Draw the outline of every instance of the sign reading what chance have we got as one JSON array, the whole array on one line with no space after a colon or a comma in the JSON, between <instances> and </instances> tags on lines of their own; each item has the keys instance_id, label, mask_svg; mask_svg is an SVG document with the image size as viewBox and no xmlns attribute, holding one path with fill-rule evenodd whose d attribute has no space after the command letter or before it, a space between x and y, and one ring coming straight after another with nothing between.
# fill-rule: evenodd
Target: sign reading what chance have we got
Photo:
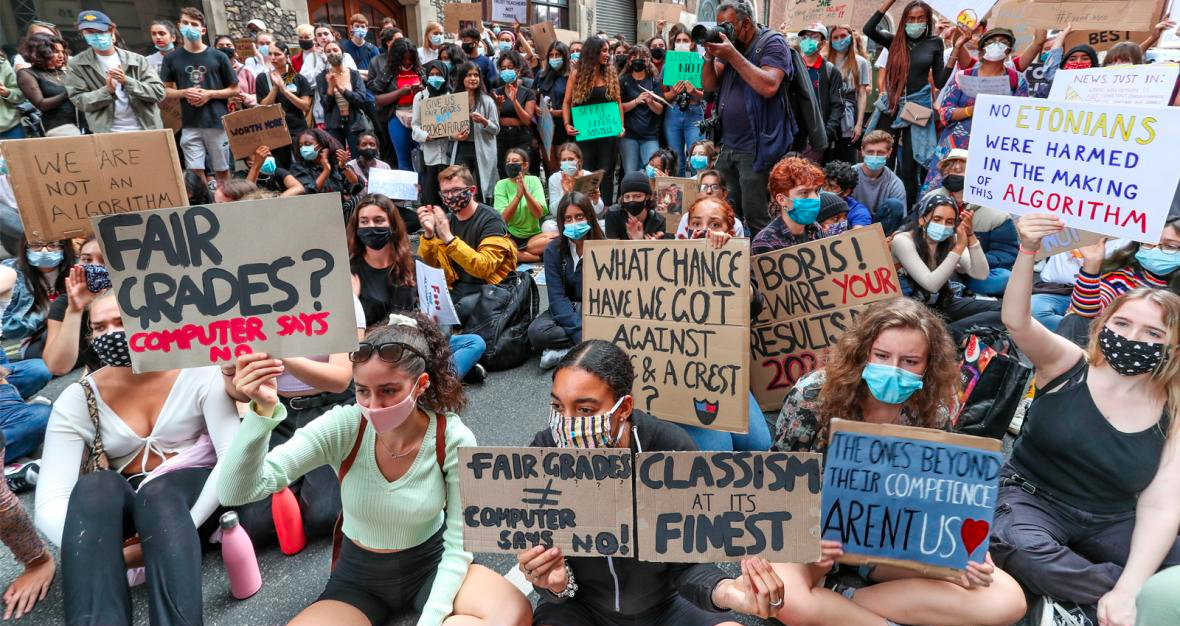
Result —
<instances>
[{"instance_id":1,"label":"sign reading what chance have we got","mask_svg":"<svg viewBox=\"0 0 1180 626\"><path fill-rule=\"evenodd\" d=\"M622 122L618 103L613 101L599 104L576 106L571 109L572 124L578 132L575 137L575 141L584 141L606 137L616 137L622 132Z\"/></svg>"},{"instance_id":2,"label":"sign reading what chance have we got","mask_svg":"<svg viewBox=\"0 0 1180 626\"><path fill-rule=\"evenodd\" d=\"M9 177L28 241L55 241L68 238L86 236L92 233L90 217L155 209L186 206L188 201L173 133L168 129L62 137L0 141L0 152L6 157L10 173Z\"/></svg>"},{"instance_id":3,"label":"sign reading what chance have we got","mask_svg":"<svg viewBox=\"0 0 1180 626\"><path fill-rule=\"evenodd\" d=\"M265 352L274 357L296 357L355 351L357 342L350 273L338 193L119 214L93 219L93 227L105 257L129 339L133 368L136 373L224 363L244 353ZM259 233L273 232L275 224L295 224L279 237L258 237Z\"/></svg>"},{"instance_id":4,"label":"sign reading what chance have we got","mask_svg":"<svg viewBox=\"0 0 1180 626\"><path fill-rule=\"evenodd\" d=\"M518 448L464 447L459 449L464 547L468 551L515 553L540 545L559 548L567 556L634 556L632 454L625 449Z\"/></svg>"},{"instance_id":5,"label":"sign reading what chance have we got","mask_svg":"<svg viewBox=\"0 0 1180 626\"><path fill-rule=\"evenodd\" d=\"M842 541L845 553L840 562L852 564L878 563L899 566L937 577L957 580L969 561L984 562L987 553L989 532L996 503L1000 470L1003 464L1000 441L928 429L833 419L825 459L822 501L822 539Z\"/></svg>"},{"instance_id":6,"label":"sign reading what chance have we got","mask_svg":"<svg viewBox=\"0 0 1180 626\"><path fill-rule=\"evenodd\" d=\"M765 306L753 325L750 341L752 391L763 411L779 410L785 397L798 380L826 363L832 347L842 332L853 324L857 315L872 302L902 296L892 257L880 225L875 223L869 227L854 229L835 237L826 238L755 256L752 260L754 279L765 299Z\"/></svg>"},{"instance_id":7,"label":"sign reading what chance have we got","mask_svg":"<svg viewBox=\"0 0 1180 626\"><path fill-rule=\"evenodd\" d=\"M630 354L636 377L633 393L636 407L663 420L737 433L748 431L749 378L746 366L750 327L750 291L749 239L732 239L722 249L714 249L704 240L678 241L588 241L584 247L583 338L609 340Z\"/></svg>"},{"instance_id":8,"label":"sign reading what chance have we got","mask_svg":"<svg viewBox=\"0 0 1180 626\"><path fill-rule=\"evenodd\" d=\"M1180 133L1180 109L1169 107L1142 107L981 95L975 109L964 197L967 202L984 205L1015 214L1055 213L1067 227L1148 243L1158 243L1180 176L1180 169L1172 166L1174 147L1167 139Z\"/></svg>"}]
</instances>

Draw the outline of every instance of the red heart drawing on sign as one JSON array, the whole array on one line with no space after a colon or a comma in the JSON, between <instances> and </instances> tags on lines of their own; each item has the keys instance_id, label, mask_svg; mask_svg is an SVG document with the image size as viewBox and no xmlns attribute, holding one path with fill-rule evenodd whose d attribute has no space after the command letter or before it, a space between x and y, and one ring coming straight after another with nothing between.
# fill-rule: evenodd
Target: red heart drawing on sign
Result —
<instances>
[{"instance_id":1,"label":"red heart drawing on sign","mask_svg":"<svg viewBox=\"0 0 1180 626\"><path fill-rule=\"evenodd\" d=\"M982 544L987 537L989 532L989 523L983 520L965 519L960 530L960 534L969 557L981 543Z\"/></svg>"}]
</instances>

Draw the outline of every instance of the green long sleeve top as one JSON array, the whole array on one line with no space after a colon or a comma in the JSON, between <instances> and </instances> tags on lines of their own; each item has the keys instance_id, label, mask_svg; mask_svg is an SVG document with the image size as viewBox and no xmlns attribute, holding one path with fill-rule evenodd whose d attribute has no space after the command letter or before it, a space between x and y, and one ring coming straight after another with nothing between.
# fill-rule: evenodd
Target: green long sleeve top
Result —
<instances>
[{"instance_id":1,"label":"green long sleeve top","mask_svg":"<svg viewBox=\"0 0 1180 626\"><path fill-rule=\"evenodd\" d=\"M0 98L0 131L8 131L20 124L20 114L16 106L25 100L23 93L19 88L15 72L10 62L6 59L0 58L0 82L7 90L7 94Z\"/></svg>"},{"instance_id":2,"label":"green long sleeve top","mask_svg":"<svg viewBox=\"0 0 1180 626\"><path fill-rule=\"evenodd\" d=\"M392 482L386 480L376 464L374 428L366 428L354 464L344 479L341 490L345 537L377 550L401 550L413 548L433 536L446 520L443 536L444 552L418 626L439 626L453 610L453 602L474 557L463 549L458 447L477 445L474 436L457 415L447 414L443 473L439 472L436 457L436 415L427 411L430 420L417 456L405 474ZM228 452L218 484L219 500L226 506L236 506L266 498L318 466L328 464L337 470L354 445L362 416L357 405L336 407L302 428L287 442L267 452L270 433L286 416L286 408L278 404L272 417L261 417L250 407Z\"/></svg>"}]
</instances>

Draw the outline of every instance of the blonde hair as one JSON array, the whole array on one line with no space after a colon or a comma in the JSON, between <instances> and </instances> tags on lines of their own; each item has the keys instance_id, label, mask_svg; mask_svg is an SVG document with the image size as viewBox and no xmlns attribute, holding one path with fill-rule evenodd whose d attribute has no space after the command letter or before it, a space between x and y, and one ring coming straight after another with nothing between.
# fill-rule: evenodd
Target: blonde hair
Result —
<instances>
[{"instance_id":1,"label":"blonde hair","mask_svg":"<svg viewBox=\"0 0 1180 626\"><path fill-rule=\"evenodd\" d=\"M443 25L436 21L430 21L425 25L424 32L424 46L429 37L429 33L433 30L437 29L440 33L444 31Z\"/></svg>"},{"instance_id":2,"label":"blonde hair","mask_svg":"<svg viewBox=\"0 0 1180 626\"><path fill-rule=\"evenodd\" d=\"M314 30L315 30L313 26L305 23L298 26L295 30L296 36L305 36L314 37Z\"/></svg>"},{"instance_id":3,"label":"blonde hair","mask_svg":"<svg viewBox=\"0 0 1180 626\"><path fill-rule=\"evenodd\" d=\"M862 37L850 25L840 24L831 27L832 32L839 28L848 32L851 40L850 47L842 54L837 52L831 44L829 39L826 59L840 70L846 87L851 84L859 89L861 80L858 62L858 57L867 59L868 55Z\"/></svg>"}]
</instances>

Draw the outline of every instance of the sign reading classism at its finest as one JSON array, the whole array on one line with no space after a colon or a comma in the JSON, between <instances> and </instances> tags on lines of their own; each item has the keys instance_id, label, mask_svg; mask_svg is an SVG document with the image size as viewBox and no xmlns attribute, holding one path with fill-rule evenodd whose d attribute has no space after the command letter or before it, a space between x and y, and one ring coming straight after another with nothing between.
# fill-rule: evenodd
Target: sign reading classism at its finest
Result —
<instances>
[{"instance_id":1,"label":"sign reading classism at its finest","mask_svg":"<svg viewBox=\"0 0 1180 626\"><path fill-rule=\"evenodd\" d=\"M981 95L975 107L964 200L1016 214L1051 213L1058 215L1067 227L1149 243L1158 243L1180 176L1180 170L1174 166L1174 140L1180 130L1180 109L1168 107L1142 107Z\"/></svg>"}]
</instances>

